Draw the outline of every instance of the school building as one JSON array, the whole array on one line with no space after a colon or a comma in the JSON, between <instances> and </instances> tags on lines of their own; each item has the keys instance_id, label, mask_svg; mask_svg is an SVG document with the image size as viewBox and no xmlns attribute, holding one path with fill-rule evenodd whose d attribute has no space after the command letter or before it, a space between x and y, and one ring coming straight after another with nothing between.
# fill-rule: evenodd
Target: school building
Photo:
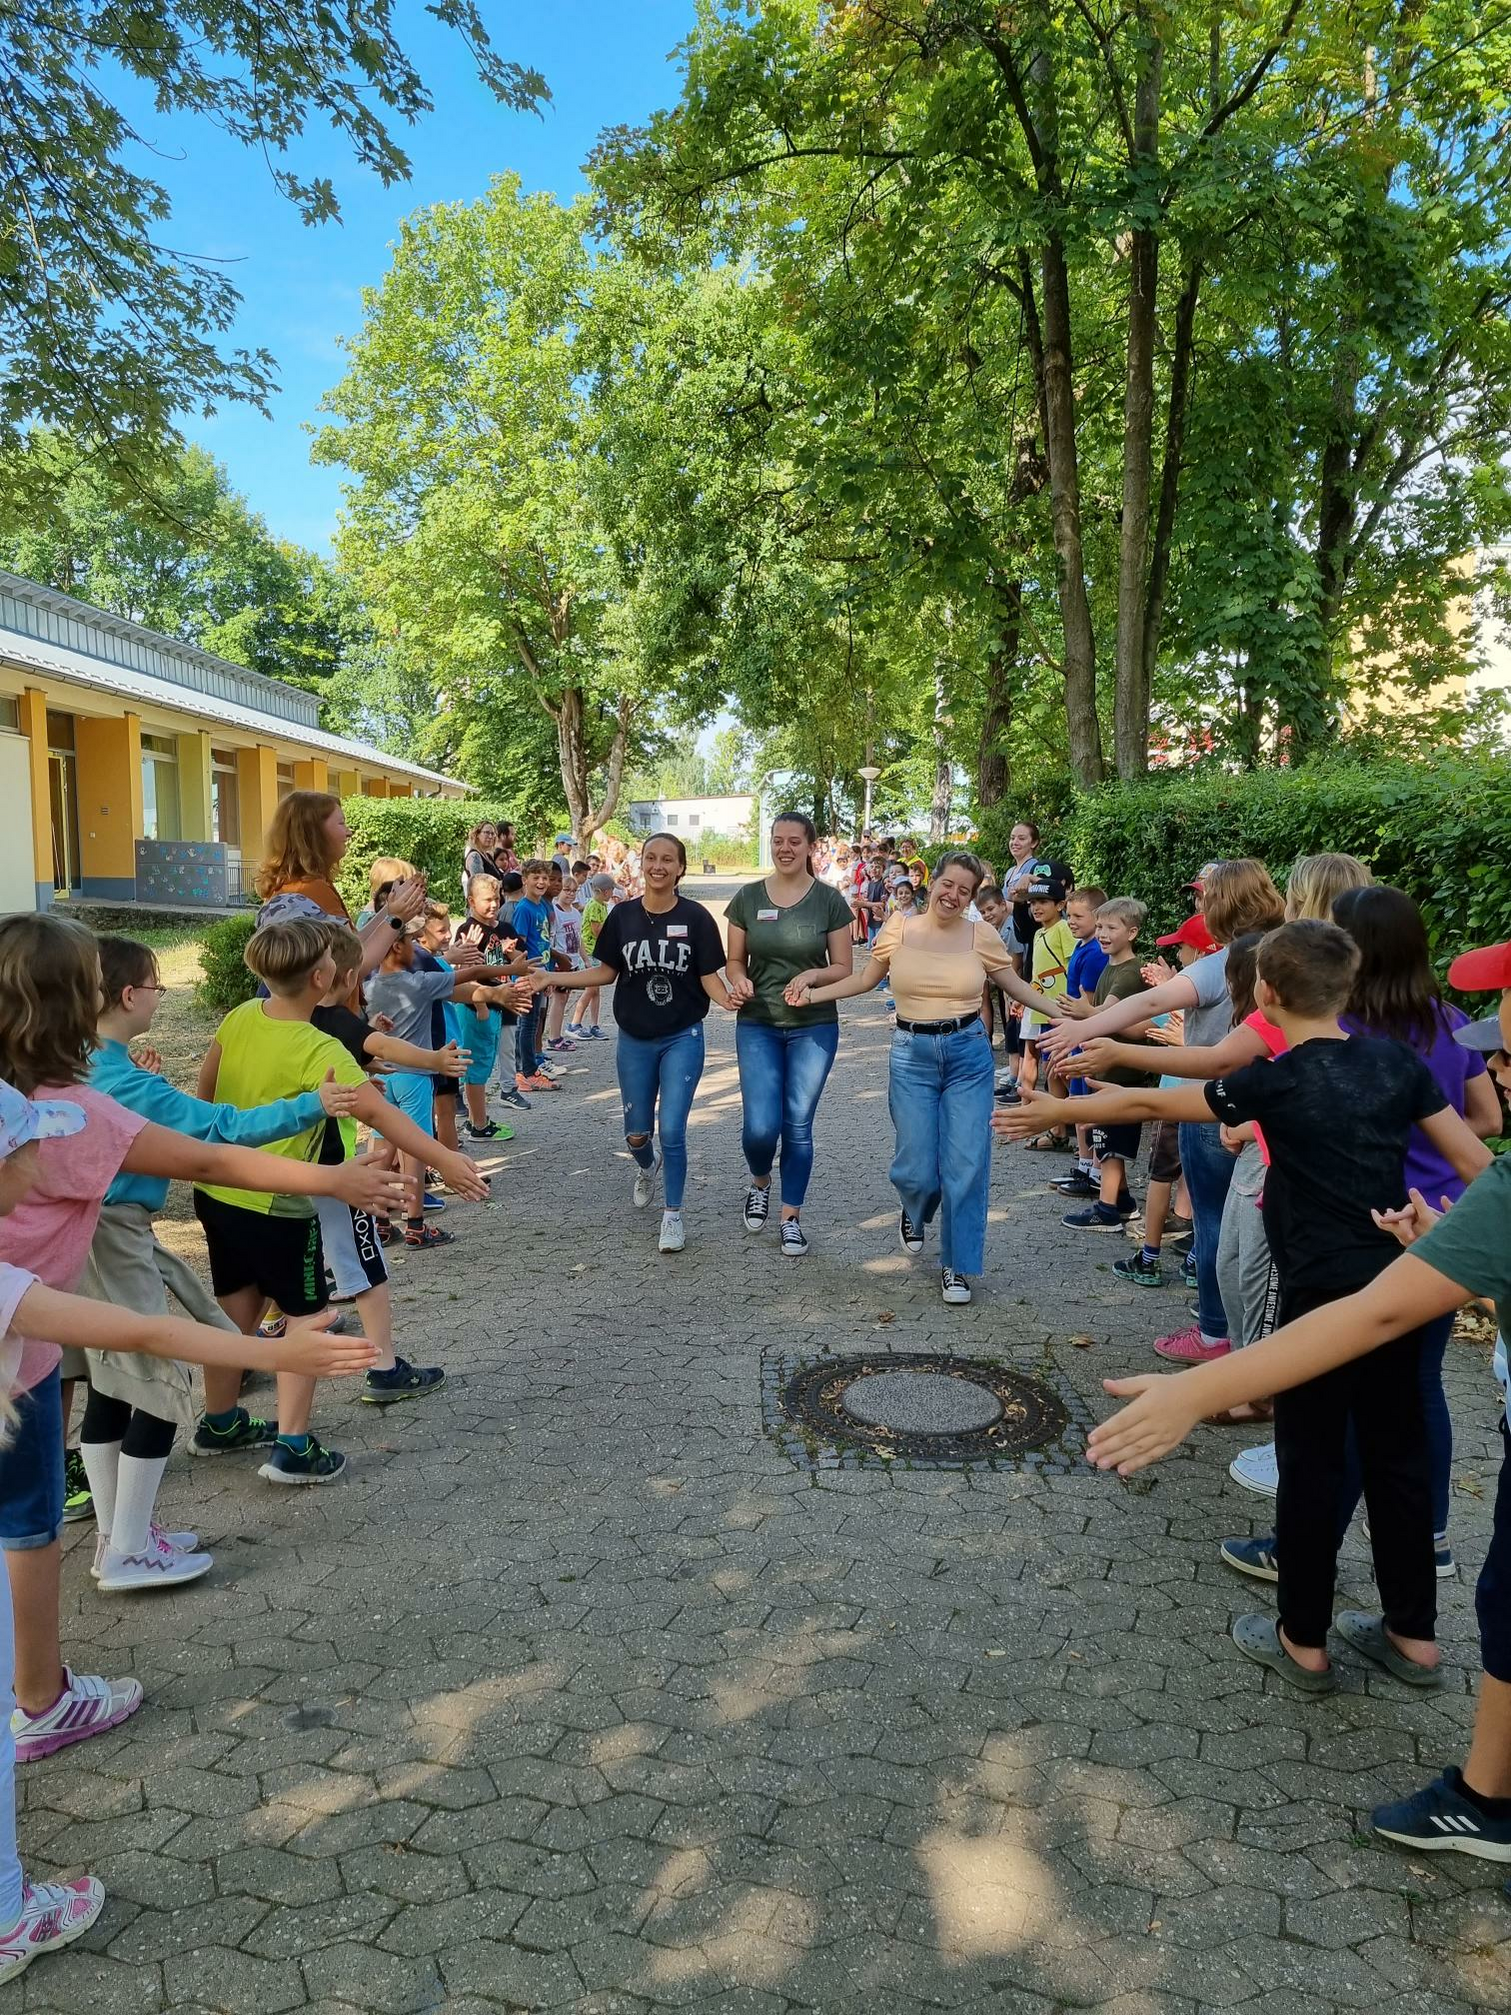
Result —
<instances>
[{"instance_id":1,"label":"school building","mask_svg":"<svg viewBox=\"0 0 1511 2015\"><path fill-rule=\"evenodd\" d=\"M256 865L275 803L297 787L343 795L463 797L467 785L320 729L319 697L0 570L0 911L47 909L74 899L196 908L235 906Z\"/></svg>"}]
</instances>

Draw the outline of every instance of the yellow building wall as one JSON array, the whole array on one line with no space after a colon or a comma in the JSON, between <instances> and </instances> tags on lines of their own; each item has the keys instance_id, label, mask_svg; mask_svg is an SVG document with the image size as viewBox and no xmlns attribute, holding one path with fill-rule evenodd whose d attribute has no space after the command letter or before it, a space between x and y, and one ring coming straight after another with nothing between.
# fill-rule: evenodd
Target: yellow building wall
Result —
<instances>
[{"instance_id":1,"label":"yellow building wall","mask_svg":"<svg viewBox=\"0 0 1511 2015\"><path fill-rule=\"evenodd\" d=\"M264 838L278 800L276 751L268 745L258 743L256 747L237 749L238 793L242 854L244 858L244 875L249 878L254 864L262 858Z\"/></svg>"},{"instance_id":2,"label":"yellow building wall","mask_svg":"<svg viewBox=\"0 0 1511 2015\"><path fill-rule=\"evenodd\" d=\"M363 787L364 794L370 796L378 798L384 798L390 795L388 780L380 776L367 779Z\"/></svg>"},{"instance_id":3,"label":"yellow building wall","mask_svg":"<svg viewBox=\"0 0 1511 2015\"><path fill-rule=\"evenodd\" d=\"M301 790L327 791L329 787L327 762L319 757L294 761L295 788Z\"/></svg>"},{"instance_id":4,"label":"yellow building wall","mask_svg":"<svg viewBox=\"0 0 1511 2015\"><path fill-rule=\"evenodd\" d=\"M32 847L35 899L39 908L50 903L54 880L50 804L46 693L40 688L26 687L18 699L21 730L27 742L31 796Z\"/></svg>"},{"instance_id":5,"label":"yellow building wall","mask_svg":"<svg viewBox=\"0 0 1511 2015\"><path fill-rule=\"evenodd\" d=\"M344 798L361 794L362 787L359 771L341 768L334 772L330 788L339 796Z\"/></svg>"},{"instance_id":6,"label":"yellow building wall","mask_svg":"<svg viewBox=\"0 0 1511 2015\"><path fill-rule=\"evenodd\" d=\"M141 733L139 716L130 712L112 719L75 714L81 874L86 894L131 901L135 892L135 840L142 834L144 818L141 764Z\"/></svg>"}]
</instances>

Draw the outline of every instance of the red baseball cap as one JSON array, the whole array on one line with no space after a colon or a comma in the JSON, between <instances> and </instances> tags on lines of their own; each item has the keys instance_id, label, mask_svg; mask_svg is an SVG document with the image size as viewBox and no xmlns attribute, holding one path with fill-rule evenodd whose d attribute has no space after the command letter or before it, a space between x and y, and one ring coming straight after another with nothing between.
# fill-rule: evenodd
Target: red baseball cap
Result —
<instances>
[{"instance_id":1,"label":"red baseball cap","mask_svg":"<svg viewBox=\"0 0 1511 2015\"><path fill-rule=\"evenodd\" d=\"M1202 915L1197 913L1186 919L1179 929L1156 940L1157 946L1189 945L1205 953L1216 949L1216 943Z\"/></svg>"},{"instance_id":2,"label":"red baseball cap","mask_svg":"<svg viewBox=\"0 0 1511 2015\"><path fill-rule=\"evenodd\" d=\"M1499 945L1468 951L1454 960L1448 971L1449 984L1464 992L1490 991L1511 987L1511 941Z\"/></svg>"}]
</instances>

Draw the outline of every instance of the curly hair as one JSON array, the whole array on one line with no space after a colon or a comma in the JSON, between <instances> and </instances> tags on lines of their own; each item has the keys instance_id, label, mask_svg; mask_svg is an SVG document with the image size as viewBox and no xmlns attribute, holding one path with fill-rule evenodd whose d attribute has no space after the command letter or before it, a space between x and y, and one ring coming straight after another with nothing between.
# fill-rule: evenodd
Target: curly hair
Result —
<instances>
[{"instance_id":1,"label":"curly hair","mask_svg":"<svg viewBox=\"0 0 1511 2015\"><path fill-rule=\"evenodd\" d=\"M102 992L100 956L94 935L79 922L49 914L22 914L0 920L0 1073L28 1098L40 1087L79 1084L87 1077L89 1056L96 1045Z\"/></svg>"}]
</instances>

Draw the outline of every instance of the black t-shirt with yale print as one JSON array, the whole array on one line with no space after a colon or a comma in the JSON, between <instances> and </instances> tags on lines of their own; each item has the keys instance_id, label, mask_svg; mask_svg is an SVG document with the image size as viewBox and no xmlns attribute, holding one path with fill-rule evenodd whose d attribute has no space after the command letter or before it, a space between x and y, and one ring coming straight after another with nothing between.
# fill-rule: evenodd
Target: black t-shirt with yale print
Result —
<instances>
[{"instance_id":1,"label":"black t-shirt with yale print","mask_svg":"<svg viewBox=\"0 0 1511 2015\"><path fill-rule=\"evenodd\" d=\"M1413 1125L1446 1107L1443 1093L1417 1052L1396 1040L1352 1036L1345 1040L1311 1039L1269 1061L1259 1061L1206 1085L1206 1098L1215 1116L1231 1126L1258 1120L1271 1156L1262 1198L1264 1222L1282 1287L1282 1320L1358 1290L1399 1256L1396 1241L1373 1223L1370 1210L1401 1206L1406 1200L1403 1163Z\"/></svg>"},{"instance_id":2,"label":"black t-shirt with yale print","mask_svg":"<svg viewBox=\"0 0 1511 2015\"><path fill-rule=\"evenodd\" d=\"M701 978L722 968L726 957L718 927L705 907L680 896L671 911L649 914L640 898L613 906L599 931L594 958L617 972L612 1004L617 1025L628 1035L648 1041L677 1033L706 1017L710 1003Z\"/></svg>"}]
</instances>

